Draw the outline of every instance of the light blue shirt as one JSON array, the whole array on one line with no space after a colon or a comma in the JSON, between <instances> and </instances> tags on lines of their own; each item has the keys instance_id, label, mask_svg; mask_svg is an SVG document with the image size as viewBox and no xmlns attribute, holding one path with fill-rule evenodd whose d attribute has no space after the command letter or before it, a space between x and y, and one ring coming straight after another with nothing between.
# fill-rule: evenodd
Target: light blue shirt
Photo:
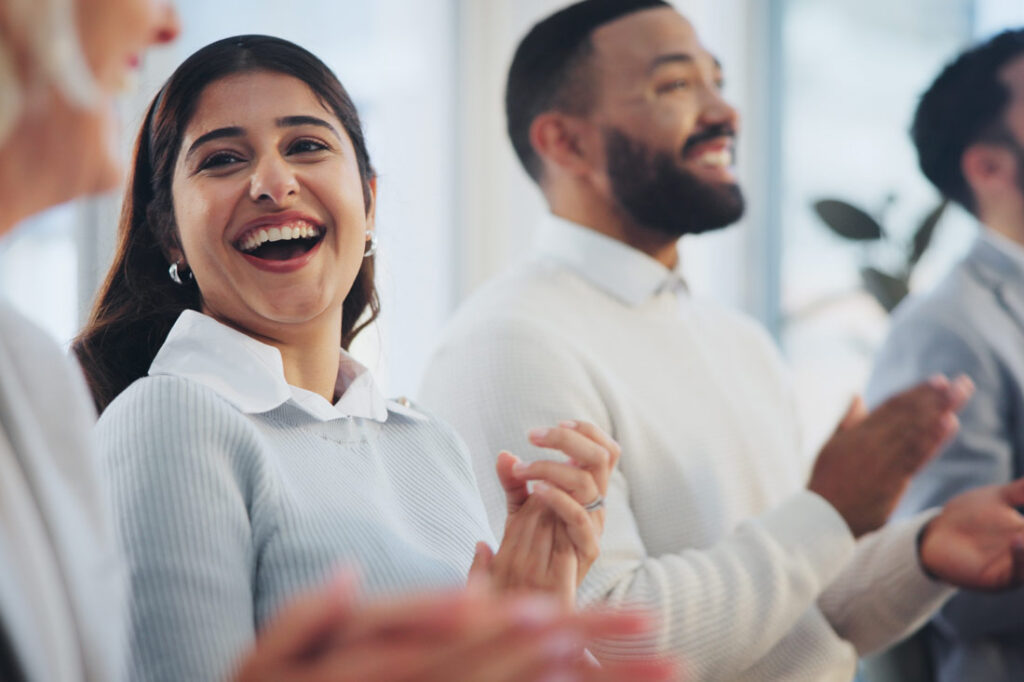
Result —
<instances>
[{"instance_id":1,"label":"light blue shirt","mask_svg":"<svg viewBox=\"0 0 1024 682\"><path fill-rule=\"evenodd\" d=\"M225 680L264 622L297 593L320 585L344 565L357 568L367 595L392 595L464 584L477 541L493 541L464 446L451 429L417 409L383 401L368 371L344 353L337 381L342 394L333 406L321 396L287 385L278 351L197 312L184 313L152 365L151 375L134 383L105 410L98 427L100 452L112 487L119 532L130 562L132 650L130 672L132 680Z\"/></svg>"}]
</instances>

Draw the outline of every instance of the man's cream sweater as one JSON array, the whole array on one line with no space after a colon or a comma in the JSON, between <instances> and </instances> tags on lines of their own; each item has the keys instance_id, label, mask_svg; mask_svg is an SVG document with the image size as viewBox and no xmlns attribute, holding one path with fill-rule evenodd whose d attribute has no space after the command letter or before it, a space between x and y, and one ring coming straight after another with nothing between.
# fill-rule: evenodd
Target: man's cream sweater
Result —
<instances>
[{"instance_id":1,"label":"man's cream sweater","mask_svg":"<svg viewBox=\"0 0 1024 682\"><path fill-rule=\"evenodd\" d=\"M607 524L600 557L581 587L581 604L605 599L614 603L640 603L655 610L661 621L655 637L610 646L605 655L645 656L657 652L679 655L691 680L851 680L858 655L886 645L915 627L946 599L951 591L928 580L918 566L915 543L920 517L855 542L840 515L824 500L804 488L809 464L801 455L796 414L787 375L771 339L757 325L738 314L692 299L678 275L637 251L582 227L553 219L543 230L544 245L537 256L484 288L455 316L432 360L419 398L456 428L469 444L491 525L500 536L505 502L492 472L492 453L506 448L528 459L553 456L527 445L528 428L565 419L588 419L615 436L624 451L607 495Z\"/></svg>"}]
</instances>

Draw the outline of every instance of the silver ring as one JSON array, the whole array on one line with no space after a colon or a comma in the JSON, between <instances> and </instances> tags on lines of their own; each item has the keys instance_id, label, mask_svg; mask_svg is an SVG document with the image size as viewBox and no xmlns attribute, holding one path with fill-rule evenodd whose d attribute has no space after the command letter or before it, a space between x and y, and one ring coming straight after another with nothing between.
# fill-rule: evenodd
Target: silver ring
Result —
<instances>
[{"instance_id":1,"label":"silver ring","mask_svg":"<svg viewBox=\"0 0 1024 682\"><path fill-rule=\"evenodd\" d=\"M603 508L605 505L605 501L604 496L598 495L593 501L583 507L586 512L593 512Z\"/></svg>"}]
</instances>

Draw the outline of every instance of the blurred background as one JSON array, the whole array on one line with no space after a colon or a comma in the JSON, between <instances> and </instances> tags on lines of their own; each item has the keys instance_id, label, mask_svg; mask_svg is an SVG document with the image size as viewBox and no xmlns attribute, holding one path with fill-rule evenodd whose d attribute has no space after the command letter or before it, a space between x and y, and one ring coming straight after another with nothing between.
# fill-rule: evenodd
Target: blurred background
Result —
<instances>
[{"instance_id":1,"label":"blurred background","mask_svg":"<svg viewBox=\"0 0 1024 682\"><path fill-rule=\"evenodd\" d=\"M939 199L919 172L906 132L918 95L943 64L963 47L1004 28L1024 24L1023 0L680 0L675 3L694 22L707 47L724 63L727 95L744 117L738 159L750 210L741 225L683 243L684 266L693 291L751 312L776 336L794 371L805 425L807 452L814 450L867 377L871 355L886 332L888 297L906 282L911 292L930 288L967 248L976 229L970 217L957 209L942 211L927 249L915 260L907 250ZM298 0L289 3L249 0L177 0L184 31L178 43L148 55L136 91L122 102L125 159L147 103L177 63L211 40L240 33L274 33L311 49L338 73L362 112L379 181L380 278L384 312L374 330L358 339L355 353L373 368L390 395L412 395L437 334L454 307L480 283L526 252L542 206L540 195L520 169L506 140L501 102L505 74L516 42L537 19L566 4L567 0ZM66 344L76 334L111 256L119 198L112 196L62 206L25 224L0 247L0 293ZM822 200L839 200L860 209L885 230L882 239L854 240L839 235L814 208ZM848 211L830 220L849 224Z\"/></svg>"}]
</instances>

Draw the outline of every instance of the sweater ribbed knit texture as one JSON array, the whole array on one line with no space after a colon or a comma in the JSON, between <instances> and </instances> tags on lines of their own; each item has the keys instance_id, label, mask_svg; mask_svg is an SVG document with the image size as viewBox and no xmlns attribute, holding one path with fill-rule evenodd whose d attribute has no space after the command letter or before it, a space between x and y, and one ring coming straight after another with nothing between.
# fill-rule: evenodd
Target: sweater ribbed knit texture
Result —
<instances>
[{"instance_id":1,"label":"sweater ribbed knit texture","mask_svg":"<svg viewBox=\"0 0 1024 682\"><path fill-rule=\"evenodd\" d=\"M650 636L607 646L604 655L645 657L658 653L679 656L689 680L765 680L848 681L854 676L857 655L888 643L923 621L951 592L927 580L917 565L914 540L921 518L854 542L842 518L823 499L804 489L810 462L800 454L799 430L788 376L770 339L755 323L723 308L666 289L633 306L591 282L612 268L629 268L630 257L601 264L602 271L583 277L556 256L542 254L487 285L457 313L431 361L419 398L460 431L470 448L493 529L500 534L505 514L500 492L486 472L485 453L507 448L527 459L550 458L553 454L531 447L524 436L529 427L573 418L592 421L616 438L624 450L606 496L607 520L600 556L581 587L580 602L639 603L655 610L660 627Z\"/></svg>"},{"instance_id":2,"label":"sweater ribbed knit texture","mask_svg":"<svg viewBox=\"0 0 1024 682\"><path fill-rule=\"evenodd\" d=\"M206 386L180 377L160 376L140 379L108 406L98 426L100 452L111 483L120 537L129 560L131 587L131 680L209 682L226 679L263 624L296 593L321 585L343 566L357 567L366 596L398 595L409 591L463 585L477 540L493 541L463 444L440 422L394 414L384 423L350 418L319 422L290 402L262 415L244 415Z\"/></svg>"}]
</instances>

